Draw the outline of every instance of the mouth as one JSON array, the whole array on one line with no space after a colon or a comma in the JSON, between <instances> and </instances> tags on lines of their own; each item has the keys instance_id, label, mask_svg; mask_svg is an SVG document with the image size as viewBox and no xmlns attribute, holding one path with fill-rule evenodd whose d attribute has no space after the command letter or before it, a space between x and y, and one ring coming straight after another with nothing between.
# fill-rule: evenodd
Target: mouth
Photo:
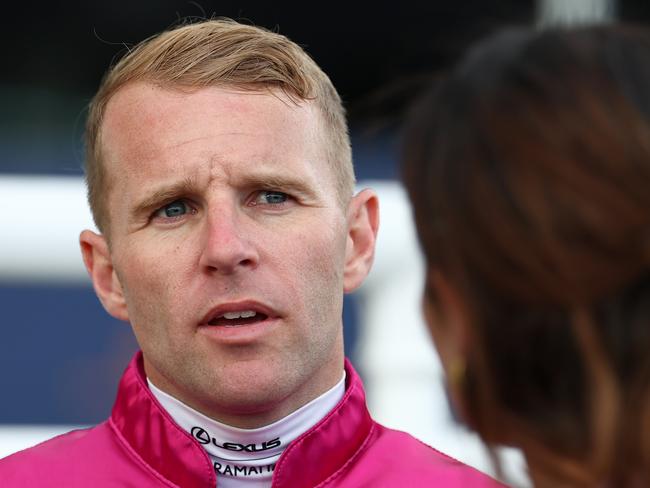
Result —
<instances>
[{"instance_id":1,"label":"mouth","mask_svg":"<svg viewBox=\"0 0 650 488\"><path fill-rule=\"evenodd\" d=\"M257 324L266 321L270 318L277 318L278 314L265 305L250 301L243 301L223 304L211 310L204 318L200 324L208 326L232 328L241 327Z\"/></svg>"},{"instance_id":2,"label":"mouth","mask_svg":"<svg viewBox=\"0 0 650 488\"><path fill-rule=\"evenodd\" d=\"M242 311L227 312L219 316L216 316L207 322L207 325L213 326L232 327L236 327L254 324L265 320L269 317L265 314L259 313L253 310L244 310Z\"/></svg>"}]
</instances>

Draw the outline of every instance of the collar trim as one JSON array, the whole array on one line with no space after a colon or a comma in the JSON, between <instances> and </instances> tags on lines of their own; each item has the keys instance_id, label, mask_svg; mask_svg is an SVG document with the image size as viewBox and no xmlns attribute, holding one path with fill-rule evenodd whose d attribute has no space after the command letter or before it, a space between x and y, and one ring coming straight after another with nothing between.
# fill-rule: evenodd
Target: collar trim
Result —
<instances>
[{"instance_id":1,"label":"collar trim","mask_svg":"<svg viewBox=\"0 0 650 488\"><path fill-rule=\"evenodd\" d=\"M215 488L216 484L216 475L207 454L195 440L172 420L168 413L162 408L146 385L142 352L138 351L130 363L121 379L115 404L111 416L111 422L131 451L153 470L167 480L178 486Z\"/></svg>"},{"instance_id":2,"label":"collar trim","mask_svg":"<svg viewBox=\"0 0 650 488\"><path fill-rule=\"evenodd\" d=\"M217 483L215 472L206 452L200 444L172 420L170 416L158 402L146 384L142 353L137 352L122 377L111 416L110 423L124 447L151 471L173 485L197 488L214 488ZM372 433L373 422L365 404L365 396L361 381L347 358L345 362L346 380L346 391L341 401L317 424L288 445L276 464L273 479L273 488L291 488L314 487L343 470L353 457L362 451Z\"/></svg>"},{"instance_id":3,"label":"collar trim","mask_svg":"<svg viewBox=\"0 0 650 488\"><path fill-rule=\"evenodd\" d=\"M340 403L327 415L311 429L298 438L288 446L276 465L273 478L273 487L311 487L318 486L329 478L337 475L364 447L371 436L374 423L366 407L365 395L361 381L349 360L345 359L346 381L346 392ZM301 485L296 484L297 479Z\"/></svg>"}]
</instances>

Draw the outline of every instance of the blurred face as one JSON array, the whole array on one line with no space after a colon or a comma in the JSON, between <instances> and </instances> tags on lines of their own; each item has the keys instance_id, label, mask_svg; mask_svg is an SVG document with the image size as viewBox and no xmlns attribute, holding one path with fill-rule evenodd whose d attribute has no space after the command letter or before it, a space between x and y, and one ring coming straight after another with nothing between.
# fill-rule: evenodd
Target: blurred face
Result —
<instances>
[{"instance_id":1,"label":"blurred face","mask_svg":"<svg viewBox=\"0 0 650 488\"><path fill-rule=\"evenodd\" d=\"M333 175L325 158L320 115L310 103L295 105L280 93L242 92L212 87L190 92L163 89L147 83L137 83L121 88L109 102L102 128L101 143L111 189L109 194L110 248L103 237L85 230L81 237L83 255L99 297L111 315L130 321L144 354L146 374L157 386L217 420L244 427L260 426L286 415L335 384L341 378L343 355L341 313L343 292L358 287L370 267L376 227L376 197L367 191L355 196L347 209L338 204Z\"/></svg>"},{"instance_id":2,"label":"blurred face","mask_svg":"<svg viewBox=\"0 0 650 488\"><path fill-rule=\"evenodd\" d=\"M435 301L428 293L424 294L422 302L425 321L427 325L445 372L447 392L455 408L456 412L463 420L468 421L462 392L470 332L469 331L469 321L462 297L458 291L440 272L429 269L427 279L428 284L435 292Z\"/></svg>"}]
</instances>

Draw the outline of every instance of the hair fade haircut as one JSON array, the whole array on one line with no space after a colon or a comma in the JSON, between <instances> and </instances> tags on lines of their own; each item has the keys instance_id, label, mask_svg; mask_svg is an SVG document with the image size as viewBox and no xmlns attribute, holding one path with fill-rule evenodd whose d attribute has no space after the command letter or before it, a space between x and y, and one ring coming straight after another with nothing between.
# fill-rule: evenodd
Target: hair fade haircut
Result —
<instances>
[{"instance_id":1,"label":"hair fade haircut","mask_svg":"<svg viewBox=\"0 0 650 488\"><path fill-rule=\"evenodd\" d=\"M155 84L164 88L190 90L213 86L250 91L281 90L293 103L314 102L321 112L325 134L324 141L328 161L332 169L340 203L346 205L353 192L354 180L351 151L345 112L339 95L328 77L301 47L284 36L256 26L242 24L230 19L210 19L177 27L146 39L132 49L107 72L89 106L85 137L86 149L85 170L89 204L96 224L100 231L106 233L109 226L109 218L106 200L111 188L110 178L102 157L101 128L107 105L114 94L128 83L141 81Z\"/></svg>"},{"instance_id":2,"label":"hair fade haircut","mask_svg":"<svg viewBox=\"0 0 650 488\"><path fill-rule=\"evenodd\" d=\"M430 90L413 111L405 132L404 173L430 278L433 269L455 287L467 309L471 343L466 354L467 373L458 391L468 423L489 443L509 443L523 448L529 461L543 472L546 486L648 486L650 482L650 32L625 25L543 31L509 30L478 44L449 76ZM424 294L429 303L437 304L438 296L430 279Z\"/></svg>"}]
</instances>

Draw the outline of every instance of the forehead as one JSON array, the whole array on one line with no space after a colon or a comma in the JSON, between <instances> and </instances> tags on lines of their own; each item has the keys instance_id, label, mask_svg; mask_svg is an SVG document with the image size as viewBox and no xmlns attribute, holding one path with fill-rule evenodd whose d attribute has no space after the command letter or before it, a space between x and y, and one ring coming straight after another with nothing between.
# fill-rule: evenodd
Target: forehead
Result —
<instances>
[{"instance_id":1,"label":"forehead","mask_svg":"<svg viewBox=\"0 0 650 488\"><path fill-rule=\"evenodd\" d=\"M113 192L136 182L140 185L147 185L158 178L179 176L195 178L206 172L223 172L223 178L229 172L266 170L300 171L311 177L333 181L333 175L327 159L322 117L318 108L311 102L295 103L279 91L252 92L216 87L187 90L162 88L152 84L139 82L124 86L112 97L107 106L100 136L103 159Z\"/></svg>"},{"instance_id":2,"label":"forehead","mask_svg":"<svg viewBox=\"0 0 650 488\"><path fill-rule=\"evenodd\" d=\"M122 88L112 97L107 106L100 134L103 152L108 153L109 159L121 160L125 151L146 158L157 150L164 150L183 142L189 142L187 131L197 138L221 137L220 145L226 144L228 135L236 141L237 136L254 135L258 136L273 135L281 147L306 142L313 145L319 138L322 128L322 121L318 110L311 101L297 104L286 97L282 92L275 90L260 92L211 87L190 90L164 88L148 83L131 83Z\"/></svg>"}]
</instances>

